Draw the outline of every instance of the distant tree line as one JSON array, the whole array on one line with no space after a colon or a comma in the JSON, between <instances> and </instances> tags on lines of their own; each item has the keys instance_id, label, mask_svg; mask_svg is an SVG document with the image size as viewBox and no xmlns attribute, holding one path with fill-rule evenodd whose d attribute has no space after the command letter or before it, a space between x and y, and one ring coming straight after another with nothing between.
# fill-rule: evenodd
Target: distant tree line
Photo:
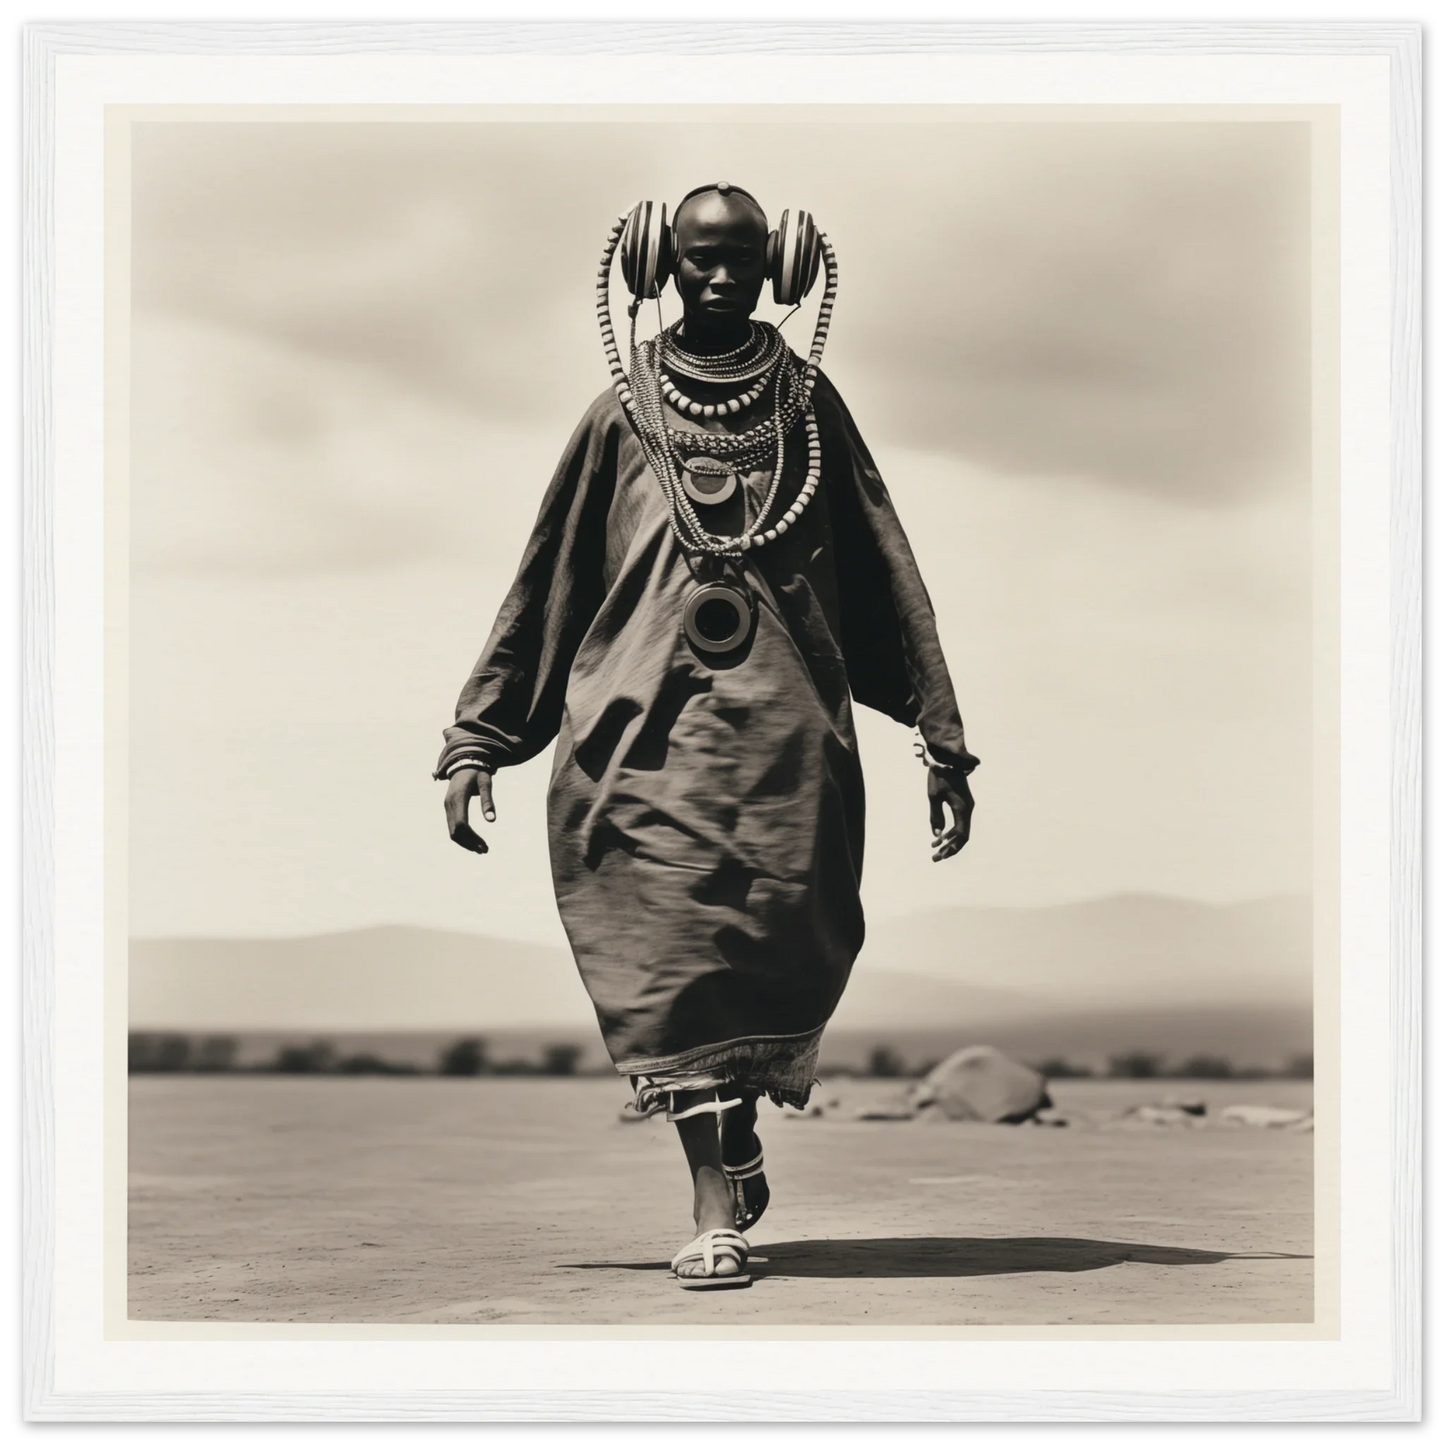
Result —
<instances>
[{"instance_id":1,"label":"distant tree line","mask_svg":"<svg viewBox=\"0 0 1445 1445\"><path fill-rule=\"evenodd\" d=\"M192 1074L236 1073L298 1075L332 1074L339 1075L474 1077L496 1075L577 1076L584 1050L572 1043L544 1044L538 1058L492 1059L484 1038L461 1037L440 1051L432 1067L385 1058L371 1052L343 1054L327 1039L280 1043L271 1059L253 1063L239 1064L240 1039L227 1035L191 1035L173 1032L131 1032L128 1041L128 1067L131 1074L187 1073Z\"/></svg>"},{"instance_id":2,"label":"distant tree line","mask_svg":"<svg viewBox=\"0 0 1445 1445\"><path fill-rule=\"evenodd\" d=\"M548 1044L542 1048L540 1061L514 1059L495 1061L490 1058L485 1040L478 1038L461 1038L439 1054L437 1072L443 1076L464 1077L487 1075L516 1075L537 1074L556 1077L576 1075L583 1051L578 1045L563 1043Z\"/></svg>"},{"instance_id":3,"label":"distant tree line","mask_svg":"<svg viewBox=\"0 0 1445 1445\"><path fill-rule=\"evenodd\" d=\"M484 1037L461 1036L440 1050L431 1067L384 1058L374 1053L343 1054L327 1039L281 1043L270 1060L239 1064L240 1039L226 1035L191 1035L173 1032L132 1032L129 1037L129 1072L134 1073L226 1073L367 1075L467 1077L498 1076L572 1077L581 1073L582 1049L573 1043L546 1043L536 1058L494 1058ZM1281 1069L1234 1065L1226 1056L1200 1053L1173 1062L1159 1052L1135 1050L1112 1055L1103 1069L1053 1056L1033 1064L1047 1078L1198 1079L1313 1078L1313 1055L1297 1054ZM898 1079L922 1077L938 1063L934 1058L912 1066L893 1046L880 1044L872 1048L862 1068L834 1064L819 1071L832 1076Z\"/></svg>"},{"instance_id":4,"label":"distant tree line","mask_svg":"<svg viewBox=\"0 0 1445 1445\"><path fill-rule=\"evenodd\" d=\"M1082 1078L1147 1079L1234 1079L1289 1078L1309 1080L1313 1078L1313 1055L1297 1054L1281 1068L1272 1069L1251 1065L1237 1065L1223 1055L1200 1053L1172 1062L1162 1053L1139 1050L1112 1055L1102 1069L1054 1055L1032 1064L1045 1077L1059 1079ZM892 1046L878 1045L871 1050L864 1068L833 1064L819 1071L834 1077L913 1078L925 1076L939 1061L931 1058L912 1066Z\"/></svg>"},{"instance_id":5,"label":"distant tree line","mask_svg":"<svg viewBox=\"0 0 1445 1445\"><path fill-rule=\"evenodd\" d=\"M1280 1069L1270 1069L1258 1066L1238 1066L1225 1056L1200 1053L1171 1064L1164 1055L1146 1051L1130 1051L1110 1056L1106 1072L1106 1077L1135 1079L1164 1078L1207 1080L1214 1079L1251 1079L1282 1077L1308 1080L1313 1078L1313 1054L1296 1054ZM1048 1064L1060 1062L1051 1060L1042 1069L1047 1072Z\"/></svg>"}]
</instances>

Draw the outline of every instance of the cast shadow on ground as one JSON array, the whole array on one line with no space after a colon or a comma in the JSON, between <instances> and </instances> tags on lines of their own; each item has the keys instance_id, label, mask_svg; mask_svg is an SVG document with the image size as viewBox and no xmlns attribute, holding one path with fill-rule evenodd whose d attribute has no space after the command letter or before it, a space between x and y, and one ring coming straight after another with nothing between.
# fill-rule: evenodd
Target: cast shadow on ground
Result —
<instances>
[{"instance_id":1,"label":"cast shadow on ground","mask_svg":"<svg viewBox=\"0 0 1445 1445\"><path fill-rule=\"evenodd\" d=\"M874 1239L793 1241L762 1244L752 1257L753 1273L774 1277L813 1278L933 1278L981 1276L1039 1272L1080 1272L1130 1263L1176 1266L1211 1265L1232 1260L1305 1260L1313 1256L1272 1252L1237 1253L1077 1238L1029 1238L907 1237ZM666 1262L617 1262L563 1263L559 1269L666 1270Z\"/></svg>"}]
</instances>

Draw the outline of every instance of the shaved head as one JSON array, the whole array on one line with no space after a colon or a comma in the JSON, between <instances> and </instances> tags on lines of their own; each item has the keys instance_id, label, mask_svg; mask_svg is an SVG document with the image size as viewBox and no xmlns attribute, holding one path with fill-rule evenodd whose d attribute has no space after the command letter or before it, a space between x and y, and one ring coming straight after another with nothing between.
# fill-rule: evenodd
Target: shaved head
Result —
<instances>
[{"instance_id":1,"label":"shaved head","mask_svg":"<svg viewBox=\"0 0 1445 1445\"><path fill-rule=\"evenodd\" d=\"M750 332L750 317L757 304L766 275L768 228L765 215L755 199L737 188L712 186L684 196L673 217L673 275L684 310L682 332L691 344L722 351L745 340Z\"/></svg>"},{"instance_id":2,"label":"shaved head","mask_svg":"<svg viewBox=\"0 0 1445 1445\"><path fill-rule=\"evenodd\" d=\"M680 249L684 231L690 236L699 229L714 233L724 231L742 241L757 245L765 245L768 229L766 216L758 202L746 192L732 186L724 193L713 186L687 195L679 204L673 216L672 225Z\"/></svg>"}]
</instances>

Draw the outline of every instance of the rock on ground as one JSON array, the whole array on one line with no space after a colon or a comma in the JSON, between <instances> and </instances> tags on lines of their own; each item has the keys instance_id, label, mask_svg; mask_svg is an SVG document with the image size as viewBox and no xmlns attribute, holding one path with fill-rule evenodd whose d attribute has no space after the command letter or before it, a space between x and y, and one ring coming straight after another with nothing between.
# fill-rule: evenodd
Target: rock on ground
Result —
<instances>
[{"instance_id":1,"label":"rock on ground","mask_svg":"<svg viewBox=\"0 0 1445 1445\"><path fill-rule=\"evenodd\" d=\"M1201 1127L1203 1122L1202 1114L1179 1105L1178 1104L1141 1104L1127 1110L1118 1122L1127 1125L1179 1127Z\"/></svg>"},{"instance_id":2,"label":"rock on ground","mask_svg":"<svg viewBox=\"0 0 1445 1445\"><path fill-rule=\"evenodd\" d=\"M1254 1127L1279 1128L1302 1125L1309 1115L1304 1111L1266 1105L1239 1104L1225 1108L1220 1115L1221 1123Z\"/></svg>"},{"instance_id":3,"label":"rock on ground","mask_svg":"<svg viewBox=\"0 0 1445 1445\"><path fill-rule=\"evenodd\" d=\"M993 1047L980 1045L959 1049L934 1068L912 1091L911 1102L919 1108L936 1108L948 1119L1016 1123L1025 1121L1051 1103L1043 1076Z\"/></svg>"}]
</instances>

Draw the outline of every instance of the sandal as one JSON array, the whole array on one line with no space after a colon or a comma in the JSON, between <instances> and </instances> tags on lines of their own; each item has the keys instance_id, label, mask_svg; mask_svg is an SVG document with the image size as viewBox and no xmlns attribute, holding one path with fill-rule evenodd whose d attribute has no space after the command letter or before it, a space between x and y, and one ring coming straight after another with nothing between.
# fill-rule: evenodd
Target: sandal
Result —
<instances>
[{"instance_id":1,"label":"sandal","mask_svg":"<svg viewBox=\"0 0 1445 1445\"><path fill-rule=\"evenodd\" d=\"M746 1201L745 1180L764 1177L764 1154L760 1147L757 1155L746 1164L734 1166L723 1163L723 1172L732 1187L735 1203L735 1210L738 1230L744 1230L756 1224L766 1210L769 1200L765 1197L760 1205L753 1211Z\"/></svg>"},{"instance_id":2,"label":"sandal","mask_svg":"<svg viewBox=\"0 0 1445 1445\"><path fill-rule=\"evenodd\" d=\"M681 1109L676 1107L678 1093L683 1091L668 1091L666 1095L668 1103L665 1117L668 1122L675 1122L706 1113L712 1113L720 1118L722 1113L741 1104L741 1099L736 1098L724 1100L715 1098L703 1101Z\"/></svg>"},{"instance_id":3,"label":"sandal","mask_svg":"<svg viewBox=\"0 0 1445 1445\"><path fill-rule=\"evenodd\" d=\"M675 1256L670 1266L673 1275L684 1289L700 1289L741 1287L751 1285L751 1276L746 1272L748 1245L742 1235L735 1230L717 1229L704 1232ZM738 1273L722 1275L715 1273L719 1257L733 1258L738 1266ZM700 1260L704 1267L704 1273L697 1275L683 1275L678 1272L680 1265Z\"/></svg>"}]
</instances>

